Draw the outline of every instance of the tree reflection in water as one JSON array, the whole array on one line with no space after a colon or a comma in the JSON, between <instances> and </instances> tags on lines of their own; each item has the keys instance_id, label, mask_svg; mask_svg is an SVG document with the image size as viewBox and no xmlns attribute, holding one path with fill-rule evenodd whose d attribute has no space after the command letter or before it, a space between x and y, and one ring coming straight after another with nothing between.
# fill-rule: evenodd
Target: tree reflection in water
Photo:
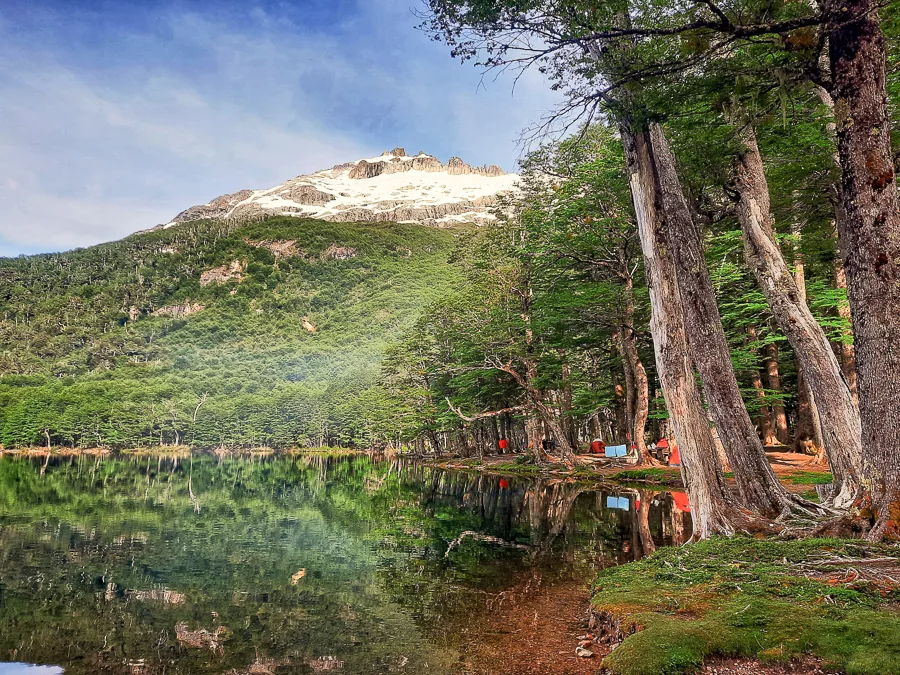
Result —
<instances>
[{"instance_id":1,"label":"tree reflection in water","mask_svg":"<svg viewBox=\"0 0 900 675\"><path fill-rule=\"evenodd\" d=\"M0 460L0 660L63 665L68 673L299 673L341 668L342 673L397 672L457 672L465 633L459 627L490 620L492 609L517 589L574 580L582 584L601 567L640 558L658 546L682 542L690 533L690 516L675 508L669 495L543 478L533 480L436 469L402 459L308 455L298 457L74 458L44 462L8 458Z\"/></svg>"}]
</instances>

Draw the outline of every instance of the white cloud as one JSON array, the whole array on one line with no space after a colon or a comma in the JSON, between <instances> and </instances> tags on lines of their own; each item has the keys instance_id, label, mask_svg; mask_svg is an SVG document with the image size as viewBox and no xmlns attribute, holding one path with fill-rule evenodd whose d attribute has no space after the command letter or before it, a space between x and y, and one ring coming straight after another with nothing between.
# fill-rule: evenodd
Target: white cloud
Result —
<instances>
[{"instance_id":1,"label":"white cloud","mask_svg":"<svg viewBox=\"0 0 900 675\"><path fill-rule=\"evenodd\" d=\"M456 64L443 49L415 31L409 0L372 0L328 31L298 25L286 16L252 8L240 24L197 13L173 12L160 17L158 32L123 31L99 58L89 59L68 52L65 44L12 33L11 24L0 23L0 200L0 254L36 249L57 250L117 238L168 220L183 208L244 188L268 187L296 175L405 144L410 152L424 150L445 158L454 153L473 163L495 163L514 169L518 133L556 102L537 74L524 76L513 97L509 78L479 88L480 75L473 66Z\"/></svg>"}]
</instances>

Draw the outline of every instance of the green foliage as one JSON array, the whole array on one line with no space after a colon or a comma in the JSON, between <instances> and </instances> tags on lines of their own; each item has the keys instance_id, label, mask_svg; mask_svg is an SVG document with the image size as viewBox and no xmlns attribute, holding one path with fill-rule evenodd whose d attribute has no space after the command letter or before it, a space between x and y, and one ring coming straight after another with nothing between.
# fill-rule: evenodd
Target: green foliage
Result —
<instances>
[{"instance_id":1,"label":"green foliage","mask_svg":"<svg viewBox=\"0 0 900 675\"><path fill-rule=\"evenodd\" d=\"M53 445L129 447L184 443L199 447L382 444L396 437L395 419L403 414L403 404L378 382L383 351L415 321L423 306L440 296L458 277L448 260L458 232L404 224L350 225L289 218L276 218L239 227L221 222L189 223L74 252L0 260L0 276L6 283L0 307L0 443L7 446L44 444L49 433ZM237 261L243 268L242 278L201 285L201 273ZM285 255L275 258L266 243L294 242ZM166 309L187 304L205 308L181 317ZM350 249L351 257L333 254L336 248Z\"/></svg>"}]
</instances>

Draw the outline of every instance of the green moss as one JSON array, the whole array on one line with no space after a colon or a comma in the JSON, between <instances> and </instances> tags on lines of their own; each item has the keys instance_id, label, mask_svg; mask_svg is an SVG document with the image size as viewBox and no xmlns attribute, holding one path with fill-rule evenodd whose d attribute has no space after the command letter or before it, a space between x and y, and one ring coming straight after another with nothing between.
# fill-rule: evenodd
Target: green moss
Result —
<instances>
[{"instance_id":1,"label":"green moss","mask_svg":"<svg viewBox=\"0 0 900 675\"><path fill-rule=\"evenodd\" d=\"M801 576L797 565L836 556L862 558L897 554L894 548L851 541L817 539L783 542L735 538L710 540L687 547L663 549L642 561L601 572L594 585L594 606L612 613L624 628L637 630L604 660L603 666L617 675L662 675L692 672L711 654L750 656L765 661L784 661L803 654L815 654L831 666L851 673L900 674L900 616L895 607L900 595L865 583L845 584Z\"/></svg>"},{"instance_id":2,"label":"green moss","mask_svg":"<svg viewBox=\"0 0 900 675\"><path fill-rule=\"evenodd\" d=\"M789 477L793 484L798 485L808 485L829 484L833 483L833 475L830 473L808 472L798 472L800 473L793 474Z\"/></svg>"}]
</instances>

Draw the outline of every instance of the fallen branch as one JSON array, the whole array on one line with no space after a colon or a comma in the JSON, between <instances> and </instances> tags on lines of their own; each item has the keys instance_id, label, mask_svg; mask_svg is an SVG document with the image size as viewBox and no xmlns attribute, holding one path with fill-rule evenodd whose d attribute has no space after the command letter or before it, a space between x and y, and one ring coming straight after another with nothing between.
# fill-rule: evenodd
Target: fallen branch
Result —
<instances>
[{"instance_id":1,"label":"fallen branch","mask_svg":"<svg viewBox=\"0 0 900 675\"><path fill-rule=\"evenodd\" d=\"M464 531L455 539L451 541L445 554L445 558L449 557L451 551L463 541L466 537L470 537L478 541L493 543L502 547L519 549L528 551L532 548L526 545L508 541L501 538L473 531Z\"/></svg>"}]
</instances>

